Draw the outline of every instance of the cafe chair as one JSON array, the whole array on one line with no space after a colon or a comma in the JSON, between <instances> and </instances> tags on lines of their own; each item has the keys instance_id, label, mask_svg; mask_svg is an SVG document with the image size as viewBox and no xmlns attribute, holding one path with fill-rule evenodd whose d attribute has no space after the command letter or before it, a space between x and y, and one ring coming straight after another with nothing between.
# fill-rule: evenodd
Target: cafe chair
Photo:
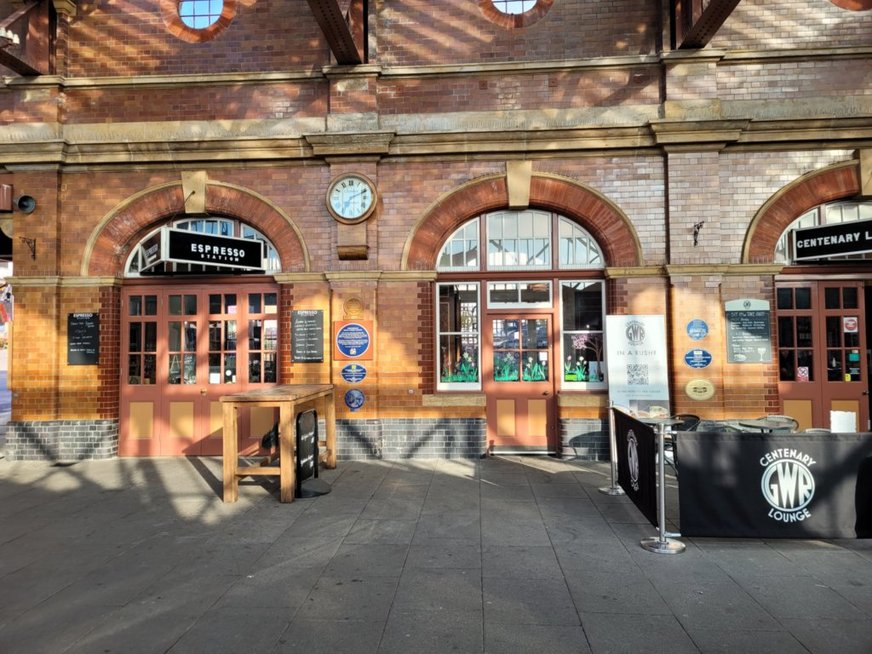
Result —
<instances>
[{"instance_id":1,"label":"cafe chair","mask_svg":"<svg viewBox=\"0 0 872 654\"><path fill-rule=\"evenodd\" d=\"M675 431L694 431L702 420L699 416L692 414L675 414L672 418L683 421L681 423L673 425L672 428Z\"/></svg>"}]
</instances>

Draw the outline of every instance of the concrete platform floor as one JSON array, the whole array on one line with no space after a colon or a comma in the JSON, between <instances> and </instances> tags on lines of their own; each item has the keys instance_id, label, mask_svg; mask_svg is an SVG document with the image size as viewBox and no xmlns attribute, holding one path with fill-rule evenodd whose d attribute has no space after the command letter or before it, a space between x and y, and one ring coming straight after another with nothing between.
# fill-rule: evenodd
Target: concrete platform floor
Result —
<instances>
[{"instance_id":1,"label":"concrete platform floor","mask_svg":"<svg viewBox=\"0 0 872 654\"><path fill-rule=\"evenodd\" d=\"M869 654L872 650L872 541L790 541L683 539L688 549L681 555L652 554L639 546L640 539L657 534L626 497L611 497L596 490L609 484L609 466L544 458L499 457L478 461L344 462L321 476L332 484L331 494L280 505L273 483L244 483L238 504L223 504L220 491L221 459L123 459L63 464L0 461L0 650L3 654L258 652L353 653L700 652ZM670 515L676 516L674 479L670 485Z\"/></svg>"}]
</instances>

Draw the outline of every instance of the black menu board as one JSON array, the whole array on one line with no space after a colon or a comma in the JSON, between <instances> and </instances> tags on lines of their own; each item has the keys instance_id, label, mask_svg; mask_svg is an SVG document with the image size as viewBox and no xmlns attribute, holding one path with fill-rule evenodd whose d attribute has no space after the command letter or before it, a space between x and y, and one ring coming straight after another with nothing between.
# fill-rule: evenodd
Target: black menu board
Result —
<instances>
[{"instance_id":1,"label":"black menu board","mask_svg":"<svg viewBox=\"0 0 872 654\"><path fill-rule=\"evenodd\" d=\"M727 302L725 308L728 363L765 363L771 361L772 354L770 338L770 314L768 302L748 299Z\"/></svg>"},{"instance_id":2,"label":"black menu board","mask_svg":"<svg viewBox=\"0 0 872 654\"><path fill-rule=\"evenodd\" d=\"M67 333L68 337L68 365L97 365L99 357L99 315L95 313L70 313L68 317Z\"/></svg>"},{"instance_id":3,"label":"black menu board","mask_svg":"<svg viewBox=\"0 0 872 654\"><path fill-rule=\"evenodd\" d=\"M324 332L323 310L293 310L291 324L292 350L292 362L322 362L324 358L323 346Z\"/></svg>"}]
</instances>

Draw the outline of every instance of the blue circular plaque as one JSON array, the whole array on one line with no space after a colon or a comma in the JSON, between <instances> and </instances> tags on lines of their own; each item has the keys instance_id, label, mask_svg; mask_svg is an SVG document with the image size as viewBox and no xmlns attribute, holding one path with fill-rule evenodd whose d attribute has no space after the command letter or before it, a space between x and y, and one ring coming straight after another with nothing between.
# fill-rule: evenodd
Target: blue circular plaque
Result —
<instances>
[{"instance_id":1,"label":"blue circular plaque","mask_svg":"<svg viewBox=\"0 0 872 654\"><path fill-rule=\"evenodd\" d=\"M694 340L700 340L706 337L709 331L707 323L700 319L692 319L687 326L687 333L690 338Z\"/></svg>"},{"instance_id":2,"label":"blue circular plaque","mask_svg":"<svg viewBox=\"0 0 872 654\"><path fill-rule=\"evenodd\" d=\"M710 365L712 361L712 355L708 351L701 349L692 349L685 354L685 361L688 366L692 368L699 369L704 368Z\"/></svg>"},{"instance_id":3,"label":"blue circular plaque","mask_svg":"<svg viewBox=\"0 0 872 654\"><path fill-rule=\"evenodd\" d=\"M366 328L357 323L350 323L341 327L338 331L336 337L336 345L339 350L344 356L353 357L358 357L363 355L368 349L370 345L370 335Z\"/></svg>"},{"instance_id":4,"label":"blue circular plaque","mask_svg":"<svg viewBox=\"0 0 872 654\"><path fill-rule=\"evenodd\" d=\"M363 392L357 389L352 389L347 391L344 398L346 406L348 406L352 411L356 411L362 407L365 401L365 396Z\"/></svg>"},{"instance_id":5,"label":"blue circular plaque","mask_svg":"<svg viewBox=\"0 0 872 654\"><path fill-rule=\"evenodd\" d=\"M347 365L342 369L340 374L345 381L349 383L359 383L366 377L367 371L365 367L357 363L353 363L348 365Z\"/></svg>"}]
</instances>

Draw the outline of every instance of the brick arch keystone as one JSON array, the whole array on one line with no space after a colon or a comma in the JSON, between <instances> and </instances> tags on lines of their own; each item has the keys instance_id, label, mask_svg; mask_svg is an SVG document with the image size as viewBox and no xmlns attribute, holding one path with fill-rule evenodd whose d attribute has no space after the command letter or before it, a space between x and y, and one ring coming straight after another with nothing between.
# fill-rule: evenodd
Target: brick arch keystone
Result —
<instances>
[{"instance_id":1,"label":"brick arch keystone","mask_svg":"<svg viewBox=\"0 0 872 654\"><path fill-rule=\"evenodd\" d=\"M123 276L125 263L131 248L149 231L162 222L172 218L184 216L184 197L181 182L174 182L146 189L126 199L106 215L92 233L86 246L81 269L82 276ZM206 211L211 214L235 218L259 230L274 244L281 260L283 272L311 270L309 255L300 230L282 210L265 198L248 189L221 182L208 181L206 191Z\"/></svg>"},{"instance_id":2,"label":"brick arch keystone","mask_svg":"<svg viewBox=\"0 0 872 654\"><path fill-rule=\"evenodd\" d=\"M607 266L633 267L642 264L642 250L638 235L625 214L613 203L597 192L570 179L548 174L534 174L531 180L529 207L551 210L574 220L591 234L601 248ZM436 268L436 258L444 241L462 224L473 217L487 212L506 208L508 195L506 176L499 175L480 178L469 182L436 201L425 213L413 230L405 246L402 267L406 270L432 270Z\"/></svg>"},{"instance_id":3,"label":"brick arch keystone","mask_svg":"<svg viewBox=\"0 0 872 654\"><path fill-rule=\"evenodd\" d=\"M825 203L856 196L860 191L859 161L849 161L835 164L826 168L808 173L792 182L772 195L753 218L746 234L742 255L742 262L756 264L773 263L776 245L780 237L793 221L811 208Z\"/></svg>"}]
</instances>

